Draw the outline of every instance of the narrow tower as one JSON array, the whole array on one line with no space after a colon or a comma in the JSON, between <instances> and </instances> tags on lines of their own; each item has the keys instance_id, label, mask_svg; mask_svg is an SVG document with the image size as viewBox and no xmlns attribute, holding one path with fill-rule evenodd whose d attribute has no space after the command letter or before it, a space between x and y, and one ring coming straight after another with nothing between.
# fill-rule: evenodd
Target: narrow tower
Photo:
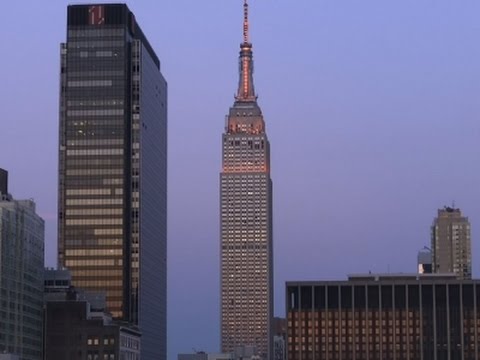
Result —
<instances>
[{"instance_id":1,"label":"narrow tower","mask_svg":"<svg viewBox=\"0 0 480 360\"><path fill-rule=\"evenodd\" d=\"M472 275L471 250L470 225L468 218L463 216L460 209L448 206L438 210L438 215L434 220L431 230L431 240L433 273L454 273L461 279L471 279Z\"/></svg>"},{"instance_id":2,"label":"narrow tower","mask_svg":"<svg viewBox=\"0 0 480 360\"><path fill-rule=\"evenodd\" d=\"M240 69L238 90L234 102L227 116L227 123L223 137L223 155L222 170L220 178L221 226L221 333L222 351L229 352L240 346L255 346L259 355L266 359L271 352L271 329L273 310L273 262L272 239L272 183L270 175L270 148L265 129L265 124L261 110L258 105L253 82L253 60L252 45L249 40L248 4L245 0L244 7L243 40L240 46L239 69Z\"/></svg>"}]
</instances>

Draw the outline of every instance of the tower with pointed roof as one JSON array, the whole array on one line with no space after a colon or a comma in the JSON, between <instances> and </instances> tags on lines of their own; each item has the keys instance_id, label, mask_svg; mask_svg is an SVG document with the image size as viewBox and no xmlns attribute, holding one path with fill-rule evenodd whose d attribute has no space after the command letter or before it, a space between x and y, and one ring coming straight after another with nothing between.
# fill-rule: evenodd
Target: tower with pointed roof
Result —
<instances>
[{"instance_id":1,"label":"tower with pointed roof","mask_svg":"<svg viewBox=\"0 0 480 360\"><path fill-rule=\"evenodd\" d=\"M248 2L244 0L243 41L240 46L239 67L239 84L234 103L227 116L226 128L222 137L223 153L222 169L220 177L221 275L221 346L223 352L230 352L240 346L254 346L260 356L267 360L271 351L271 329L273 313L273 264L272 229L272 183L270 175L270 146L267 136L262 112L258 104L253 81L253 58L252 45L249 38Z\"/></svg>"}]
</instances>

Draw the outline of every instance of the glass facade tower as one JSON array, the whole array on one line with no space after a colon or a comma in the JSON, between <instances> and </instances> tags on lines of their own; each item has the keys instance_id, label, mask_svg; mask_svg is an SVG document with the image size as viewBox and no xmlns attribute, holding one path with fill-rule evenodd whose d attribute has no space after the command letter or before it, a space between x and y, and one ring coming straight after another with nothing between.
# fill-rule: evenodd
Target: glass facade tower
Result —
<instances>
[{"instance_id":1,"label":"glass facade tower","mask_svg":"<svg viewBox=\"0 0 480 360\"><path fill-rule=\"evenodd\" d=\"M59 184L59 232L58 247L59 265L67 267L72 272L72 284L77 287L106 294L107 307L114 317L139 325L142 332L142 359L166 359L166 248L167 84L160 71L160 62L128 7L120 4L100 5L73 5L68 7L67 42L61 45Z\"/></svg>"},{"instance_id":2,"label":"glass facade tower","mask_svg":"<svg viewBox=\"0 0 480 360\"><path fill-rule=\"evenodd\" d=\"M259 355L263 358L267 359L272 349L273 283L272 216L272 183L270 175L270 147L261 110L258 105L253 83L253 62L252 45L249 41L248 5L245 0L244 11L244 40L240 47L240 75L238 91L234 103L229 112L225 131L222 138L223 144L223 165L220 177L221 227L221 338L222 352L230 352L239 346L255 346Z\"/></svg>"},{"instance_id":3,"label":"glass facade tower","mask_svg":"<svg viewBox=\"0 0 480 360\"><path fill-rule=\"evenodd\" d=\"M20 360L41 360L43 356L43 284L44 262L44 220L37 215L35 203L31 200L15 200L7 193L3 191L7 188L5 179L4 190L0 189L0 354L7 353L18 355ZM0 173L4 173L6 179L7 172L0 168Z\"/></svg>"}]
</instances>

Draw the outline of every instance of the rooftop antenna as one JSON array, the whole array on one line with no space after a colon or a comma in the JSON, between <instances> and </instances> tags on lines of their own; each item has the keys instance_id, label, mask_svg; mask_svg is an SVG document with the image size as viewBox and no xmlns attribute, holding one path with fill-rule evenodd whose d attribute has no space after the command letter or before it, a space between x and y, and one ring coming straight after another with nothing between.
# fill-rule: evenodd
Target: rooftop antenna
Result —
<instances>
[{"instance_id":1,"label":"rooftop antenna","mask_svg":"<svg viewBox=\"0 0 480 360\"><path fill-rule=\"evenodd\" d=\"M452 209L455 209L455 200L452 200Z\"/></svg>"},{"instance_id":2,"label":"rooftop antenna","mask_svg":"<svg viewBox=\"0 0 480 360\"><path fill-rule=\"evenodd\" d=\"M249 43L249 22L248 15L249 17L248 8L248 1L246 0L244 0L244 18L243 31L244 43Z\"/></svg>"}]
</instances>

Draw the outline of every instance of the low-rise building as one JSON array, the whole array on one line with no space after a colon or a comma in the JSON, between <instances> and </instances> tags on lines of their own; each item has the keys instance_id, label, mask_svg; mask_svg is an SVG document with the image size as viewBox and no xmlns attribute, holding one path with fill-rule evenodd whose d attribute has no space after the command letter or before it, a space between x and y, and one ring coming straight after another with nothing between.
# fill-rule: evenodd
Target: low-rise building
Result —
<instances>
[{"instance_id":1,"label":"low-rise building","mask_svg":"<svg viewBox=\"0 0 480 360\"><path fill-rule=\"evenodd\" d=\"M191 354L180 354L177 356L177 360L260 360L261 358L257 353L256 346L237 346L232 353L208 353L201 351Z\"/></svg>"},{"instance_id":2,"label":"low-rise building","mask_svg":"<svg viewBox=\"0 0 480 360\"><path fill-rule=\"evenodd\" d=\"M139 360L141 352L140 332L138 328L125 323L112 320L111 316L98 306L93 308L84 293L77 293L73 288L66 292L63 300L58 299L61 294L56 294L57 299L45 302L45 359L52 360L76 359L97 360Z\"/></svg>"},{"instance_id":3,"label":"low-rise building","mask_svg":"<svg viewBox=\"0 0 480 360\"><path fill-rule=\"evenodd\" d=\"M287 360L355 359L479 359L480 311L480 280L459 280L455 274L381 274L351 275L347 281L330 281L286 282L287 340Z\"/></svg>"}]
</instances>

